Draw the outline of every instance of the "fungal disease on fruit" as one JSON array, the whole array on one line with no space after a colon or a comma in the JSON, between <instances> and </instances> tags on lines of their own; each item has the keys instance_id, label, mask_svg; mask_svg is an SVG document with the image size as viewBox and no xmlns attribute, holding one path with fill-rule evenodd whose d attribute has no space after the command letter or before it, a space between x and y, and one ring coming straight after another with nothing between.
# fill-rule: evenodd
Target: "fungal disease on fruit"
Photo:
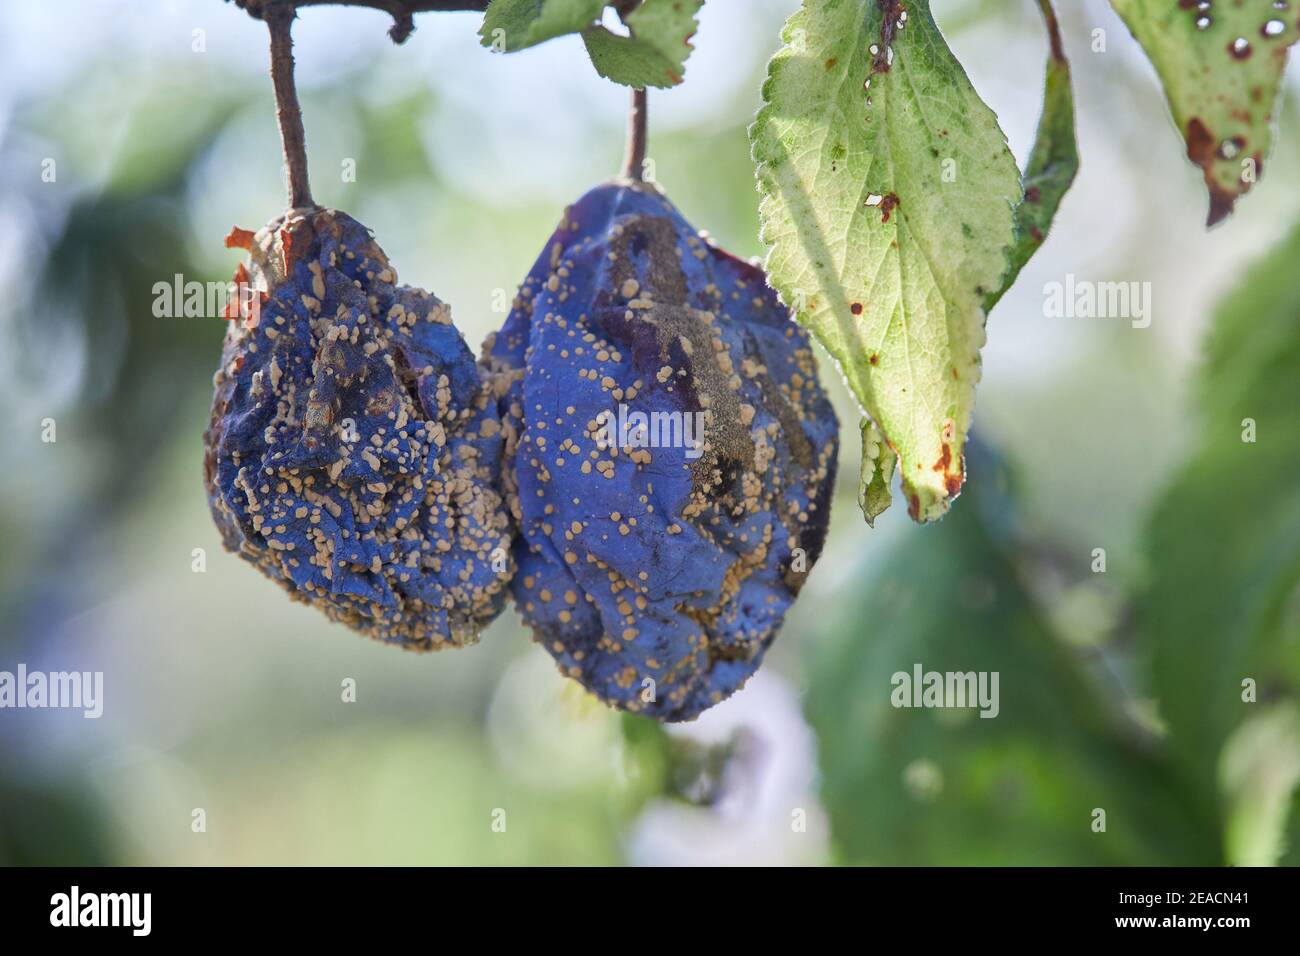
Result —
<instances>
[{"instance_id":1,"label":"fungal disease on fruit","mask_svg":"<svg viewBox=\"0 0 1300 956\"><path fill-rule=\"evenodd\" d=\"M611 706L668 721L691 719L737 691L759 666L824 544L836 468L838 421L821 387L810 341L768 285L762 270L723 251L690 225L657 187L642 180L646 137L646 91L633 91L624 176L592 190L570 208L519 291L504 327L476 362L442 302L425 291L402 285L370 231L345 213L320 207L310 198L302 121L293 84L289 5L264 9L271 35L272 70L289 181L289 210L257 232L235 228L226 243L250 253L235 275L237 298L218 371L204 465L210 505L225 544L299 599L371 638L417 650L472 643L513 594L522 619L562 670Z\"/></svg>"},{"instance_id":2,"label":"fungal disease on fruit","mask_svg":"<svg viewBox=\"0 0 1300 956\"><path fill-rule=\"evenodd\" d=\"M271 34L272 70L289 178L289 210L256 233L234 229L226 244L249 250L234 279L242 294L231 312L205 442L205 477L212 512L226 545L290 593L367 636L417 651L469 644L503 607L510 570L511 523L499 489L502 436L497 411L472 353L452 323L449 307L425 290L399 285L396 274L368 229L344 213L319 207L311 199L289 36L293 8L279 4L264 11Z\"/></svg>"},{"instance_id":3,"label":"fungal disease on fruit","mask_svg":"<svg viewBox=\"0 0 1300 956\"><path fill-rule=\"evenodd\" d=\"M668 720L689 719L734 693L758 667L824 543L836 465L838 421L823 391L809 340L767 285L762 270L725 252L697 232L654 185L626 178L596 187L570 207L522 286L491 353L502 384L502 417L507 437L505 487L520 528L513 592L521 615L562 671L614 706ZM704 423L702 434L688 439L696 415Z\"/></svg>"},{"instance_id":4,"label":"fungal disease on fruit","mask_svg":"<svg viewBox=\"0 0 1300 956\"><path fill-rule=\"evenodd\" d=\"M398 285L396 275L367 229L343 212L314 208L291 211L252 236L231 234L249 245L250 260L237 277L257 290L256 307L233 318L226 338L206 443L205 474L213 513L226 545L296 596L367 636L419 650L471 643L503 607L511 529L498 486L502 441L499 419L473 355L451 322L449 307L424 290Z\"/></svg>"}]
</instances>

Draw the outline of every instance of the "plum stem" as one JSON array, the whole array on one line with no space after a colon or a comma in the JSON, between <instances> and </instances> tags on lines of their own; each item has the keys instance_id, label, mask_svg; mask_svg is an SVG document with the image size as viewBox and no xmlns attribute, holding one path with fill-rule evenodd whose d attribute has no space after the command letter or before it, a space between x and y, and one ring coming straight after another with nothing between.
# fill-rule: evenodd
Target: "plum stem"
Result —
<instances>
[{"instance_id":1,"label":"plum stem","mask_svg":"<svg viewBox=\"0 0 1300 956\"><path fill-rule=\"evenodd\" d=\"M646 156L647 140L647 97L645 89L634 89L631 94L631 101L628 122L628 129L623 174L625 178L638 182L643 180L643 169Z\"/></svg>"},{"instance_id":2,"label":"plum stem","mask_svg":"<svg viewBox=\"0 0 1300 956\"><path fill-rule=\"evenodd\" d=\"M291 29L296 13L294 0L280 0L266 6L262 13L270 33L270 72L277 105L277 115L288 176L288 196L290 208L315 207L309 184L304 129L294 76Z\"/></svg>"}]
</instances>

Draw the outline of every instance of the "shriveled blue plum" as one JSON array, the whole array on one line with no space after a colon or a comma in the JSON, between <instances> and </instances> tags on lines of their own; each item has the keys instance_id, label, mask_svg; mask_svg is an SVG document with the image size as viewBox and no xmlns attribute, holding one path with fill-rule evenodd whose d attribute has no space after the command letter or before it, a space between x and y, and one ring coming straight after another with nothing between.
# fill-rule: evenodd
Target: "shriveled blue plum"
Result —
<instances>
[{"instance_id":1,"label":"shriveled blue plum","mask_svg":"<svg viewBox=\"0 0 1300 956\"><path fill-rule=\"evenodd\" d=\"M235 277L256 291L231 317L216 385L204 467L211 508L225 544L299 599L370 637L419 651L469 643L501 610L508 589L512 527L499 486L503 437L496 404L444 303L423 290L397 284L396 274L366 228L340 211L306 208L276 219L254 235L236 230L228 244L248 247L251 261Z\"/></svg>"},{"instance_id":2,"label":"shriveled blue plum","mask_svg":"<svg viewBox=\"0 0 1300 956\"><path fill-rule=\"evenodd\" d=\"M688 720L734 693L757 668L823 546L836 463L839 423L818 382L816 362L807 338L767 285L763 271L713 246L651 185L622 181L598 186L572 205L521 287L505 326L489 346L507 438L505 488L520 528L512 589L524 620L561 669L612 706L670 721Z\"/></svg>"}]
</instances>

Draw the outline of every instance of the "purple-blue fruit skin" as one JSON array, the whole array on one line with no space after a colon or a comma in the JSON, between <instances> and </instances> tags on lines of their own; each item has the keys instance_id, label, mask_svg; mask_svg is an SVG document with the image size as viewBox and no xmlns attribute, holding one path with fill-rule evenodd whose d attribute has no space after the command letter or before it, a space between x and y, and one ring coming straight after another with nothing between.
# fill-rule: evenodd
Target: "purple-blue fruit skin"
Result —
<instances>
[{"instance_id":1,"label":"purple-blue fruit skin","mask_svg":"<svg viewBox=\"0 0 1300 956\"><path fill-rule=\"evenodd\" d=\"M440 301L419 289L398 285L384 254L364 226L340 211L316 210L271 223L251 250L253 279L268 287L254 327L240 321L227 335L206 442L206 476L211 509L227 548L241 555L299 599L372 638L418 651L470 643L505 604L512 527L499 487L503 438L495 403L472 354Z\"/></svg>"},{"instance_id":2,"label":"purple-blue fruit skin","mask_svg":"<svg viewBox=\"0 0 1300 956\"><path fill-rule=\"evenodd\" d=\"M504 327L490 346L507 437L506 489L520 527L513 592L523 618L563 672L615 707L669 721L689 720L734 693L757 669L823 545L836 466L839 422L819 383L810 341L767 285L762 270L711 245L654 186L624 181L597 186L571 206L523 284ZM591 425L620 405L647 413L712 411L703 455L691 460L685 447L623 448L614 456L598 447Z\"/></svg>"}]
</instances>

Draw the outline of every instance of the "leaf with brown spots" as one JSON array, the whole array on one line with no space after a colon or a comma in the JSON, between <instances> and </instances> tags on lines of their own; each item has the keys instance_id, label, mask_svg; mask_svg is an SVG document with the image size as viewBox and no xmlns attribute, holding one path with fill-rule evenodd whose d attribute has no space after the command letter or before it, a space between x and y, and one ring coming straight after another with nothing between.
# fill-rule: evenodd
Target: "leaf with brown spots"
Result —
<instances>
[{"instance_id":1,"label":"leaf with brown spots","mask_svg":"<svg viewBox=\"0 0 1300 956\"><path fill-rule=\"evenodd\" d=\"M1201 168L1210 196L1207 226L1223 220L1233 209L1236 199L1250 189L1259 175L1270 143L1272 114L1290 46L1300 35L1300 16L1293 2L1281 10L1270 0L1212 0L1208 3L1180 0L1111 0L1113 6L1150 57L1162 82L1176 124L1185 139L1190 160Z\"/></svg>"},{"instance_id":2,"label":"leaf with brown spots","mask_svg":"<svg viewBox=\"0 0 1300 956\"><path fill-rule=\"evenodd\" d=\"M887 477L896 459L904 496L918 521L941 518L962 485L964 449L984 340L984 298L1000 284L1008 268L1007 251L1015 240L1014 210L1022 200L1020 174L995 116L980 98L944 41L924 0L807 0L785 25L783 47L770 62L762 109L750 133L762 201L762 238L769 249L766 265L771 285L834 357L881 438L864 444L861 499L868 520L889 502Z\"/></svg>"}]
</instances>

